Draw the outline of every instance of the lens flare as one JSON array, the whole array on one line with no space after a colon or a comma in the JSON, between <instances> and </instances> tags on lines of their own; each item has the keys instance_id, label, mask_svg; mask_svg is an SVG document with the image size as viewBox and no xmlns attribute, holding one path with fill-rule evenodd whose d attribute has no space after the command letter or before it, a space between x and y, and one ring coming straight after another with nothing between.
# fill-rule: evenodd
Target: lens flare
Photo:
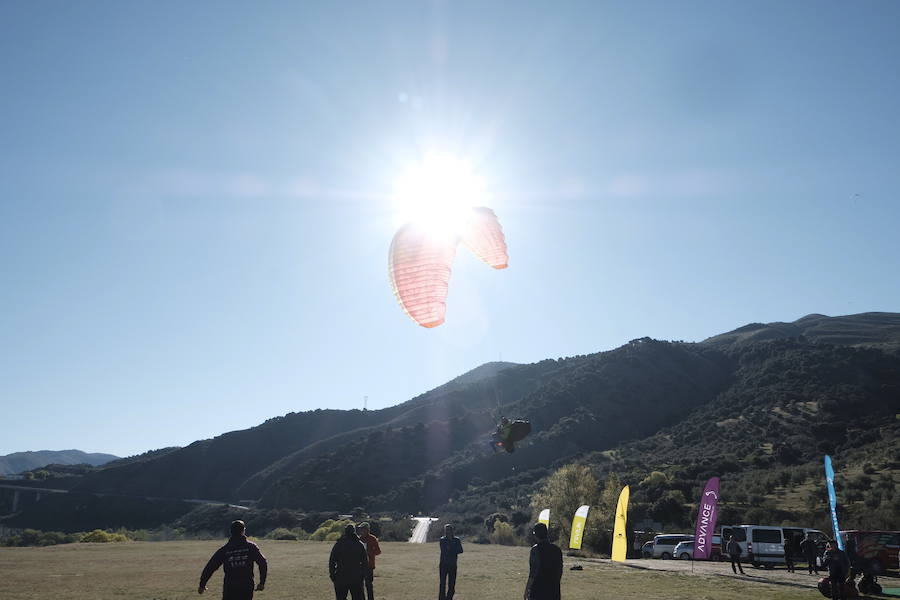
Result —
<instances>
[{"instance_id":1,"label":"lens flare","mask_svg":"<svg viewBox=\"0 0 900 600\"><path fill-rule=\"evenodd\" d=\"M467 161L447 154L429 153L419 162L411 165L403 170L395 182L393 195L397 218L397 225L410 224L435 234L459 236L466 222L470 208L487 204L487 195L482 181L475 173Z\"/></svg>"}]
</instances>

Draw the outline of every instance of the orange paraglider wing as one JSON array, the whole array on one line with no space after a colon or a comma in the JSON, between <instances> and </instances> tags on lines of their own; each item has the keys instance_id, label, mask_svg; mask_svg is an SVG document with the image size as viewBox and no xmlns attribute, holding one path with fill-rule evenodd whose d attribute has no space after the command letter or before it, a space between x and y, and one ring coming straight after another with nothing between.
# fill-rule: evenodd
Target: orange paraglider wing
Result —
<instances>
[{"instance_id":1,"label":"orange paraglider wing","mask_svg":"<svg viewBox=\"0 0 900 600\"><path fill-rule=\"evenodd\" d=\"M504 233L495 213L490 208L482 207L476 207L472 209L462 238L464 243L476 256L495 269L503 269L508 267L508 253Z\"/></svg>"},{"instance_id":2,"label":"orange paraglider wing","mask_svg":"<svg viewBox=\"0 0 900 600\"><path fill-rule=\"evenodd\" d=\"M449 279L458 241L455 236L436 236L411 224L407 224L397 231L392 241L389 253L389 275L394 293L404 311L418 324L427 328L435 327L444 322Z\"/></svg>"}]
</instances>

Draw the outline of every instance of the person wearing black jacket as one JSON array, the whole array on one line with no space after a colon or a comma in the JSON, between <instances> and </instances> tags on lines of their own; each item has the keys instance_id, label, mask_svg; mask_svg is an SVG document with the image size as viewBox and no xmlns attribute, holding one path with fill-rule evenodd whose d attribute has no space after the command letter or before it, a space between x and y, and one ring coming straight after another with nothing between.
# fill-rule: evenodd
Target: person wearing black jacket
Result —
<instances>
[{"instance_id":1,"label":"person wearing black jacket","mask_svg":"<svg viewBox=\"0 0 900 600\"><path fill-rule=\"evenodd\" d=\"M790 539L787 539L783 545L785 562L788 572L793 573L795 570L793 555L793 545Z\"/></svg>"},{"instance_id":2,"label":"person wearing black jacket","mask_svg":"<svg viewBox=\"0 0 900 600\"><path fill-rule=\"evenodd\" d=\"M439 579L440 583L438 600L453 600L457 573L458 555L463 553L463 549L460 538L454 536L454 527L449 523L444 526L445 535L439 539L440 556L439 561Z\"/></svg>"},{"instance_id":3,"label":"person wearing black jacket","mask_svg":"<svg viewBox=\"0 0 900 600\"><path fill-rule=\"evenodd\" d=\"M726 546L726 550L731 560L731 567L734 574L738 574L738 569L743 576L744 573L741 562L741 558L742 550L739 544L735 539L733 535L731 535Z\"/></svg>"},{"instance_id":4,"label":"person wearing black jacket","mask_svg":"<svg viewBox=\"0 0 900 600\"><path fill-rule=\"evenodd\" d=\"M347 525L343 536L337 540L331 551L328 565L330 578L334 585L336 600L346 600L349 591L352 600L364 600L364 580L368 564L368 555L365 546L356 533L353 525Z\"/></svg>"},{"instance_id":5,"label":"person wearing black jacket","mask_svg":"<svg viewBox=\"0 0 900 600\"><path fill-rule=\"evenodd\" d=\"M532 532L539 542L531 548L529 560L529 575L524 594L524 600L561 600L560 584L563 567L562 553L559 547L549 542L547 525L538 522L533 528Z\"/></svg>"},{"instance_id":6,"label":"person wearing black jacket","mask_svg":"<svg viewBox=\"0 0 900 600\"><path fill-rule=\"evenodd\" d=\"M256 544L247 540L245 533L245 525L243 521L237 520L232 522L230 527L231 535L227 543L215 552L203 570L198 589L198 594L203 594L207 589L206 585L210 578L221 565L224 571L223 600L252 600L254 591L254 575L253 563L258 564L260 581L255 590L263 592L267 575L267 561Z\"/></svg>"},{"instance_id":7,"label":"person wearing black jacket","mask_svg":"<svg viewBox=\"0 0 900 600\"><path fill-rule=\"evenodd\" d=\"M808 564L808 574L812 575L813 573L818 574L817 556L818 550L816 543L812 538L811 534L807 533L800 545L800 549Z\"/></svg>"}]
</instances>

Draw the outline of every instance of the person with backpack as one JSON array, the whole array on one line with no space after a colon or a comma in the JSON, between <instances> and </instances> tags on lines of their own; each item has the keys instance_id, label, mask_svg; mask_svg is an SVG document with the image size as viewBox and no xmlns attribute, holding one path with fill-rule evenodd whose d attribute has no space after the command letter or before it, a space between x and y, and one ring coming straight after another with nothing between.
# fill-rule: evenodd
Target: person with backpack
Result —
<instances>
[{"instance_id":1,"label":"person with backpack","mask_svg":"<svg viewBox=\"0 0 900 600\"><path fill-rule=\"evenodd\" d=\"M823 564L828 569L831 591L831 596L832 600L846 600L845 588L845 584L848 578L850 567L850 562L846 553L838 548L837 544L833 540L827 543Z\"/></svg>"}]
</instances>

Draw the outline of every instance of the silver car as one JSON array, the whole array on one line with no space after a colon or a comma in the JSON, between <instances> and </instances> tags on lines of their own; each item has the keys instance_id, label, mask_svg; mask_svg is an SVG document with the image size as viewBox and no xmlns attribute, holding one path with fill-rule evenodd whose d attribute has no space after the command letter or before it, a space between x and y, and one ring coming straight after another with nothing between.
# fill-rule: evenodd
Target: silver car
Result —
<instances>
[{"instance_id":1,"label":"silver car","mask_svg":"<svg viewBox=\"0 0 900 600\"><path fill-rule=\"evenodd\" d=\"M685 534L661 534L656 536L653 541L653 549L652 554L653 558L669 559L675 557L674 550L675 546L681 542L693 540L693 535Z\"/></svg>"},{"instance_id":2,"label":"silver car","mask_svg":"<svg viewBox=\"0 0 900 600\"><path fill-rule=\"evenodd\" d=\"M672 558L683 560L693 560L694 540L688 540L677 544L673 550ZM709 558L711 560L717 561L722 560L721 549L721 539L719 535L713 536Z\"/></svg>"},{"instance_id":3,"label":"silver car","mask_svg":"<svg viewBox=\"0 0 900 600\"><path fill-rule=\"evenodd\" d=\"M679 543L674 547L672 556L676 559L683 560L691 560L693 556L694 540L684 541Z\"/></svg>"}]
</instances>

